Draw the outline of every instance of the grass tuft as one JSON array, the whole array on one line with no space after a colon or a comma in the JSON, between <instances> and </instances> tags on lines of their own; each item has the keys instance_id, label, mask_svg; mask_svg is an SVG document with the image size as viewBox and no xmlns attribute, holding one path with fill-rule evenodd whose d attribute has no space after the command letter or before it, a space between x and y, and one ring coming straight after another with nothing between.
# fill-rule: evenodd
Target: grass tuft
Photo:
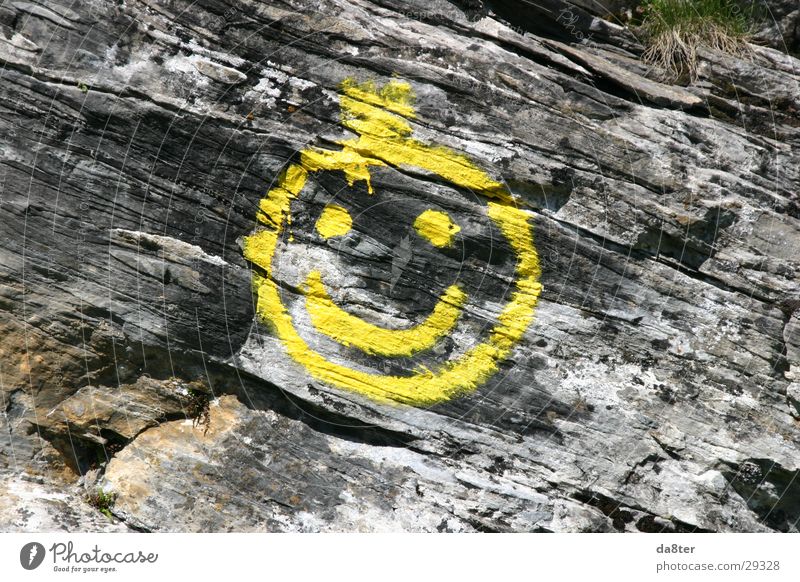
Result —
<instances>
[{"instance_id":1,"label":"grass tuft","mask_svg":"<svg viewBox=\"0 0 800 582\"><path fill-rule=\"evenodd\" d=\"M210 408L211 396L203 390L195 387L190 387L188 391L187 416L193 419L193 427L199 427L203 429L203 435L206 435L210 427L211 422L210 417Z\"/></svg>"},{"instance_id":2,"label":"grass tuft","mask_svg":"<svg viewBox=\"0 0 800 582\"><path fill-rule=\"evenodd\" d=\"M107 493L100 489L86 495L86 500L91 506L95 508L108 518L113 520L113 516L111 511L116 501L116 495L113 493Z\"/></svg>"},{"instance_id":3,"label":"grass tuft","mask_svg":"<svg viewBox=\"0 0 800 582\"><path fill-rule=\"evenodd\" d=\"M648 45L643 57L646 61L663 69L677 78L686 77L693 81L697 78L698 49L704 47L730 54L741 54L745 52L754 29L753 23L756 18L756 5L755 1L731 0L645 0L643 7L644 12L642 27Z\"/></svg>"}]
</instances>

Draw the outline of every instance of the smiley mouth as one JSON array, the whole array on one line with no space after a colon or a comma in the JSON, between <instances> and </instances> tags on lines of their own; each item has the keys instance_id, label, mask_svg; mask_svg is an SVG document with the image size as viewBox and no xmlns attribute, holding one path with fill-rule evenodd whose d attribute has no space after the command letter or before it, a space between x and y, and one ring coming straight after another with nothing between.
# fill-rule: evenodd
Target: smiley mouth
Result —
<instances>
[{"instance_id":1,"label":"smiley mouth","mask_svg":"<svg viewBox=\"0 0 800 582\"><path fill-rule=\"evenodd\" d=\"M306 307L313 327L319 332L348 347L354 347L368 354L384 356L409 357L419 352L431 349L440 339L451 333L463 311L463 306L468 295L457 285L450 285L440 297L430 315L422 322L409 328L397 329L389 329L372 324L347 312L335 304L325 288L320 272L314 270L307 278L304 291L306 298Z\"/></svg>"}]
</instances>

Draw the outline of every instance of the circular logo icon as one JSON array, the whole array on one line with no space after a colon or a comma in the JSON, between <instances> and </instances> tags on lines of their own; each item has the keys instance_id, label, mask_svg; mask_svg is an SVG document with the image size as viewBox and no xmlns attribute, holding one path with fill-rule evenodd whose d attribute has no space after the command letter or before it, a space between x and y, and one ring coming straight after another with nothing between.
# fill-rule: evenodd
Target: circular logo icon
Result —
<instances>
[{"instance_id":1,"label":"circular logo icon","mask_svg":"<svg viewBox=\"0 0 800 582\"><path fill-rule=\"evenodd\" d=\"M33 570L39 567L42 563L46 554L44 546L37 542L31 542L23 546L20 552L20 562L22 567L27 570Z\"/></svg>"},{"instance_id":2,"label":"circular logo icon","mask_svg":"<svg viewBox=\"0 0 800 582\"><path fill-rule=\"evenodd\" d=\"M473 391L498 371L500 362L508 357L533 321L535 307L542 288L530 214L517 206L509 190L463 155L447 147L427 144L412 137L413 129L407 120L415 117L414 96L409 84L394 80L379 90L373 83L343 82L340 102L343 126L359 136L339 142L339 151L312 147L301 151L298 159L288 166L258 207L259 230L244 240L244 257L254 265L254 285L258 294L257 313L279 339L288 355L313 377L331 385L368 396L377 401L429 406ZM341 308L329 290L337 290L337 280L325 274L325 255L318 256L319 269L310 269L296 285L303 299L290 307L282 296L282 287L276 280L276 252L296 239L288 230L308 217L293 215L293 205L309 187L312 177L326 173L341 174L351 188L357 182L365 183L367 196L376 195L372 172L395 169L420 173L481 201L480 220L488 219L489 227L508 249L510 270L505 278L511 295L504 304L495 296L481 306L497 305L489 331L480 338L461 342L468 348L432 364L418 365L412 372L374 373L392 362L438 351L456 331L471 293L459 280L439 289L423 281L426 296L436 299L419 323L400 329L372 323ZM402 222L417 241L443 256L468 239L467 232L479 218L461 220L446 208L432 208L428 197L418 197L415 214L402 217L399 209L385 222ZM323 243L348 236L356 220L341 204L327 204L309 234ZM314 331L327 342L359 352L358 358L372 358L373 364L369 370L323 354L317 341L309 341L297 324L298 317L304 322L303 328ZM386 289L391 294L412 254L409 239L401 239L395 247L392 270Z\"/></svg>"}]
</instances>

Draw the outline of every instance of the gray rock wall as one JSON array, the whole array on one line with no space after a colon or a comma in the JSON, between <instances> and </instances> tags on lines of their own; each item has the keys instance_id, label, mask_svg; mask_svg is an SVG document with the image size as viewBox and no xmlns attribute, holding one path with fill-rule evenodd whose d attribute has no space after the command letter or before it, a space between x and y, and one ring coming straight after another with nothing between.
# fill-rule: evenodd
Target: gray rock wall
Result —
<instances>
[{"instance_id":1,"label":"gray rock wall","mask_svg":"<svg viewBox=\"0 0 800 582\"><path fill-rule=\"evenodd\" d=\"M637 35L573 4L547 1L539 14L510 10L507 3L360 0L243 2L156 0L49 2L0 4L0 489L0 529L192 531L796 531L800 512L800 337L798 280L800 233L800 60L761 46L740 57L703 53L696 85L666 86L640 61ZM418 406L376 400L322 376L292 354L290 343L255 301L254 276L272 280L300 337L328 362L367 374L402 377L443 369L489 339L504 306L519 292L519 254L490 215L487 193L426 169L455 155L509 193L533 232L543 287L532 322L475 389ZM415 163L396 163L393 137L351 152L381 164L367 167L374 191L342 170L315 171L292 205L271 272L244 257L247 238L272 227L256 213L287 167L304 165L302 151L344 151L341 143L377 131L341 114L344 80L411 85L414 115L369 94L355 100L408 127L426 153ZM306 276L318 269L336 306L374 326L395 331L424 323L449 285L461 284L468 295L458 320L430 349L408 357L380 356L320 334L307 309ZM417 217L431 209L447 213L459 228L452 247L436 248L412 227ZM353 217L349 233L325 240L315 228L325 206L335 202ZM99 487L116 497L111 522L83 500ZM566 7L579 17L573 23L558 16Z\"/></svg>"}]
</instances>

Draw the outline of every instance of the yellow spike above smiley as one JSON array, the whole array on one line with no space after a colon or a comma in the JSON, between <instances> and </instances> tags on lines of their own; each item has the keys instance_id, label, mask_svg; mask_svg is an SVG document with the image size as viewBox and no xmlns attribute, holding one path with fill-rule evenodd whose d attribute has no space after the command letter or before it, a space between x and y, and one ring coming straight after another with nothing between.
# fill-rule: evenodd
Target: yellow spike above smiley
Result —
<instances>
[{"instance_id":1,"label":"yellow spike above smiley","mask_svg":"<svg viewBox=\"0 0 800 582\"><path fill-rule=\"evenodd\" d=\"M341 86L342 125L359 135L355 138L339 142L341 150L310 148L301 152L299 162L290 165L259 205L260 230L244 239L244 257L262 270L254 275L258 316L271 326L290 357L316 379L336 387L364 395L380 402L427 406L472 392L498 371L500 362L509 356L532 322L540 291L540 268L528 214L515 206L509 192L466 157L448 148L428 145L411 138L413 131L406 118L414 118L414 94L409 84L394 80L378 90L372 82L361 84L347 79ZM310 172L342 171L349 184L364 180L370 194L374 193L370 179L371 166L415 167L437 175L443 180L487 198L488 216L507 240L516 255L516 278L510 300L504 307L486 339L456 359L444 363L437 369L424 369L400 376L364 372L332 361L317 352L301 337L272 277L273 259L279 238L291 221L291 203L303 190ZM329 297L320 273L313 272L303 289L314 330L342 344L368 354L394 357L429 348L452 331L467 295L455 285L443 294L433 312L423 323L408 329L396 330L377 327L342 311ZM444 213L432 210L422 213L413 224L417 233L436 247L450 247L460 228ZM328 206L317 223L317 232L325 238L345 234L353 224L345 208Z\"/></svg>"}]
</instances>

